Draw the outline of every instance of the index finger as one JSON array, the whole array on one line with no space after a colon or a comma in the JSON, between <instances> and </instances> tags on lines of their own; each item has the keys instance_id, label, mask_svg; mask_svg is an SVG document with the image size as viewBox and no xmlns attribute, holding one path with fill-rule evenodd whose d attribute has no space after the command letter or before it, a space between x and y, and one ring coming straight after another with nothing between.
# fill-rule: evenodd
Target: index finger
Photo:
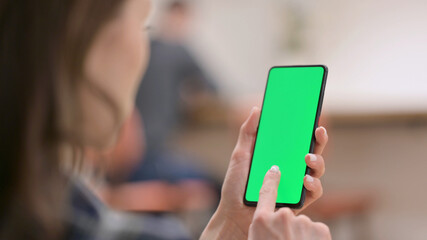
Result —
<instances>
[{"instance_id":1,"label":"index finger","mask_svg":"<svg viewBox=\"0 0 427 240\"><path fill-rule=\"evenodd\" d=\"M275 209L276 205L277 193L281 174L279 168L280 167L273 165L270 170L266 173L263 184L260 191L258 204L254 214L254 216L256 216L263 213L269 212L273 213Z\"/></svg>"}]
</instances>

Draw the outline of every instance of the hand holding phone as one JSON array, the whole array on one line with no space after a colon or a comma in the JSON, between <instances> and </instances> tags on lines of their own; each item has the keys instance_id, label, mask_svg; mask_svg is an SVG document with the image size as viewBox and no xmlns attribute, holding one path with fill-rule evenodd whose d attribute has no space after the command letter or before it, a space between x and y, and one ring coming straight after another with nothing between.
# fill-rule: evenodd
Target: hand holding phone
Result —
<instances>
[{"instance_id":1,"label":"hand holding phone","mask_svg":"<svg viewBox=\"0 0 427 240\"><path fill-rule=\"evenodd\" d=\"M249 226L251 225L255 208L243 205L243 198L252 157L253 149L256 137L260 114L260 108L254 107L245 122L242 124L237 142L232 154L226 175L223 184L220 203L216 211L203 232L201 239L212 239L220 236L224 239L232 239L247 238ZM294 213L297 214L319 198L322 194L322 185L319 177L323 176L324 168L324 162L321 154L328 141L328 137L324 128L317 128L315 132L316 136L316 141L314 151L317 157L317 161L313 162L307 161L309 167L313 170L311 174L313 178L313 182L304 181L304 185L307 189L306 199L304 205L301 209L293 210Z\"/></svg>"},{"instance_id":2,"label":"hand holding phone","mask_svg":"<svg viewBox=\"0 0 427 240\"><path fill-rule=\"evenodd\" d=\"M244 204L251 206L256 206L265 173L271 166L276 165L282 169L282 174L278 192L276 207L282 207L301 208L304 203L306 191L304 184L305 175L310 172L304 159L307 153L313 153L315 142L315 130L317 126L322 104L327 74L327 68L322 65L311 65L309 66L284 66L271 68L266 86L263 105L256 138L248 180L244 197Z\"/></svg>"}]
</instances>

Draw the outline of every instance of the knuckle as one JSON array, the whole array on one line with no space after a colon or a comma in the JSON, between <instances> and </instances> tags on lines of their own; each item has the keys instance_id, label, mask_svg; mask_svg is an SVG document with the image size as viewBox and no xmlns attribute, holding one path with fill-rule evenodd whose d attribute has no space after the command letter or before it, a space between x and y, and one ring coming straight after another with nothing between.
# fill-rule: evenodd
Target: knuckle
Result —
<instances>
[{"instance_id":1,"label":"knuckle","mask_svg":"<svg viewBox=\"0 0 427 240\"><path fill-rule=\"evenodd\" d=\"M268 219L268 218L267 214L263 213L259 213L261 214L258 214L254 217L253 222L252 224L256 225L260 225L263 226L267 225Z\"/></svg>"},{"instance_id":2,"label":"knuckle","mask_svg":"<svg viewBox=\"0 0 427 240\"><path fill-rule=\"evenodd\" d=\"M240 128L239 138L248 141L250 141L254 139L256 134L256 129L247 122L246 122L242 124Z\"/></svg>"},{"instance_id":3,"label":"knuckle","mask_svg":"<svg viewBox=\"0 0 427 240\"><path fill-rule=\"evenodd\" d=\"M259 193L260 195L264 196L268 195L277 194L278 190L276 185L274 184L274 180L267 176L264 181Z\"/></svg>"},{"instance_id":4,"label":"knuckle","mask_svg":"<svg viewBox=\"0 0 427 240\"><path fill-rule=\"evenodd\" d=\"M267 185L265 185L261 187L260 192L259 191L260 196L268 195L274 192L274 190L271 186Z\"/></svg>"},{"instance_id":5,"label":"knuckle","mask_svg":"<svg viewBox=\"0 0 427 240\"><path fill-rule=\"evenodd\" d=\"M329 137L326 133L325 135L324 143L326 146L327 141L328 143Z\"/></svg>"},{"instance_id":6,"label":"knuckle","mask_svg":"<svg viewBox=\"0 0 427 240\"><path fill-rule=\"evenodd\" d=\"M319 185L318 192L316 196L318 197L316 198L320 198L323 194L323 188L321 183L319 179Z\"/></svg>"},{"instance_id":7,"label":"knuckle","mask_svg":"<svg viewBox=\"0 0 427 240\"><path fill-rule=\"evenodd\" d=\"M249 152L245 151L238 147L233 151L233 154L232 155L235 160L239 161L243 161L249 159L250 159L251 155Z\"/></svg>"},{"instance_id":8,"label":"knuckle","mask_svg":"<svg viewBox=\"0 0 427 240\"><path fill-rule=\"evenodd\" d=\"M325 238L330 236L330 231L329 227L325 224L320 222L316 222L315 225L315 227L319 235Z\"/></svg>"},{"instance_id":9,"label":"knuckle","mask_svg":"<svg viewBox=\"0 0 427 240\"><path fill-rule=\"evenodd\" d=\"M322 172L322 175L325 171L325 163L324 159L322 155L319 155L318 158L318 165Z\"/></svg>"},{"instance_id":10,"label":"knuckle","mask_svg":"<svg viewBox=\"0 0 427 240\"><path fill-rule=\"evenodd\" d=\"M323 194L323 189L322 184L319 178L314 178L313 187L311 187L312 196L315 200L320 198Z\"/></svg>"},{"instance_id":11,"label":"knuckle","mask_svg":"<svg viewBox=\"0 0 427 240\"><path fill-rule=\"evenodd\" d=\"M311 223L311 219L305 215L300 215L296 217L296 220L301 223L303 224L307 224Z\"/></svg>"},{"instance_id":12,"label":"knuckle","mask_svg":"<svg viewBox=\"0 0 427 240\"><path fill-rule=\"evenodd\" d=\"M317 163L318 162L320 166L324 165L324 159L322 155L318 154L316 155L317 159Z\"/></svg>"},{"instance_id":13,"label":"knuckle","mask_svg":"<svg viewBox=\"0 0 427 240\"><path fill-rule=\"evenodd\" d=\"M278 215L281 219L286 221L288 219L292 216L293 213L292 212L289 208L283 208L279 209L277 213L278 213Z\"/></svg>"},{"instance_id":14,"label":"knuckle","mask_svg":"<svg viewBox=\"0 0 427 240\"><path fill-rule=\"evenodd\" d=\"M248 128L247 122L246 122L242 124L240 128L240 133L246 133Z\"/></svg>"}]
</instances>

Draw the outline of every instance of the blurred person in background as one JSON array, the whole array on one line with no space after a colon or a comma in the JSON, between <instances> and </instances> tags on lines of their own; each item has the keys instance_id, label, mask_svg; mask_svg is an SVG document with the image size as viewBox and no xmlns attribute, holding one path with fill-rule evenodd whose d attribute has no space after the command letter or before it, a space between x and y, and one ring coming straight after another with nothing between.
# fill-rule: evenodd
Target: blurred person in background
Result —
<instances>
[{"instance_id":1,"label":"blurred person in background","mask_svg":"<svg viewBox=\"0 0 427 240\"><path fill-rule=\"evenodd\" d=\"M137 95L136 105L144 118L144 123L146 127L147 144L150 151L165 151L167 141L174 129L180 121L182 116L182 109L184 104L198 104L204 95L216 96L216 87L213 81L209 79L196 60L185 45L185 40L191 20L190 6L186 2L180 1L173 1L165 7L160 19L160 25L150 40L150 57L147 69Z\"/></svg>"},{"instance_id":2,"label":"blurred person in background","mask_svg":"<svg viewBox=\"0 0 427 240\"><path fill-rule=\"evenodd\" d=\"M105 150L114 144L124 121L131 115L138 85L147 63L148 47L144 26L150 7L150 0L70 0L58 1L2 0L0 6L0 108L2 114L0 125L0 239L189 239L177 220L163 215L119 213L108 209L81 180L80 172L87 170L87 163L82 157L85 149ZM224 181L220 203L203 234L201 239L234 239L239 238L259 239L273 236L290 239L331 239L327 225L315 222L286 208L274 212L275 200L281 171L275 167L267 172L257 208L248 207L243 204L242 199L260 112L259 108L254 108L242 128ZM308 191L304 209L323 194L320 179L324 172L324 162L321 154L327 142L326 129L320 128L315 131L317 141L315 149L316 161L310 161L314 155L306 155L306 162L314 171L303 180Z\"/></svg>"},{"instance_id":3,"label":"blurred person in background","mask_svg":"<svg viewBox=\"0 0 427 240\"><path fill-rule=\"evenodd\" d=\"M144 123L146 131L147 150L141 163L130 175L129 181L134 182L148 180L166 180L170 182L176 182L192 179L187 183L208 189L213 182L202 170L188 163L188 159L193 159L192 162L197 162L194 157L181 153L173 152L168 144L172 135L178 126L182 124L185 113L204 103L205 99L216 98L216 86L207 76L185 45L185 41L191 21L191 9L187 2L181 1L173 1L166 5L160 19L160 25L150 41L151 52L147 70L137 94L136 105L144 118Z\"/></svg>"}]
</instances>

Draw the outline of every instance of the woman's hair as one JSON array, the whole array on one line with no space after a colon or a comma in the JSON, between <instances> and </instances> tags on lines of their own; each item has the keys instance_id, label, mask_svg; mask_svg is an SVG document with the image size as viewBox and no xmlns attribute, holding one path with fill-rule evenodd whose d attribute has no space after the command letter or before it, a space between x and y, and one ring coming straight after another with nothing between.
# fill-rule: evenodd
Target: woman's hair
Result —
<instances>
[{"instance_id":1,"label":"woman's hair","mask_svg":"<svg viewBox=\"0 0 427 240\"><path fill-rule=\"evenodd\" d=\"M78 148L84 145L80 128L82 119L81 104L78 99L77 89L83 84L89 84L83 77L83 66L86 55L98 31L117 14L125 0L0 0L0 7L0 219L0 239L55 239L60 238L64 230L65 199L67 191L66 180L61 171L64 163L63 146ZM104 96L105 101L108 105L109 98ZM71 163L76 161L72 158Z\"/></svg>"}]
</instances>

